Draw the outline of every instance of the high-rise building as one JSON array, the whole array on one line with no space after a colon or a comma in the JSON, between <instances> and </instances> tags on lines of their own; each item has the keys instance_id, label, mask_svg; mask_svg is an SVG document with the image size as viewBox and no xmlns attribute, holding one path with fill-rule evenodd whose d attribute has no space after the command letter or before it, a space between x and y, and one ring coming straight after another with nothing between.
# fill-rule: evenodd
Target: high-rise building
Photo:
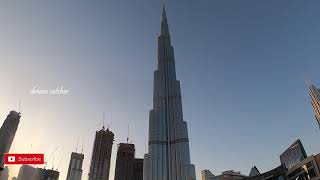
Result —
<instances>
[{"instance_id":1,"label":"high-rise building","mask_svg":"<svg viewBox=\"0 0 320 180\"><path fill-rule=\"evenodd\" d=\"M8 166L5 166L3 170L1 171L0 172L0 180L8 180L9 176L9 170Z\"/></svg>"},{"instance_id":2,"label":"high-rise building","mask_svg":"<svg viewBox=\"0 0 320 180\"><path fill-rule=\"evenodd\" d=\"M135 163L134 168L134 176L133 180L143 180L143 163L144 159L140 158L135 158L134 165Z\"/></svg>"},{"instance_id":3,"label":"high-rise building","mask_svg":"<svg viewBox=\"0 0 320 180\"><path fill-rule=\"evenodd\" d=\"M192 180L196 179L195 174L195 167L190 162L190 156L187 124L183 119L182 104L180 86L180 82L176 79L176 75L174 54L174 50L171 43L165 8L163 6L161 26L161 32L158 38L158 65L157 69L154 73L153 109L150 111L149 118L149 131L148 154L145 155L144 160L144 180Z\"/></svg>"},{"instance_id":4,"label":"high-rise building","mask_svg":"<svg viewBox=\"0 0 320 180\"><path fill-rule=\"evenodd\" d=\"M33 167L29 165L22 165L20 168L17 178L17 180L34 180L36 176L36 168Z\"/></svg>"},{"instance_id":5,"label":"high-rise building","mask_svg":"<svg viewBox=\"0 0 320 180\"><path fill-rule=\"evenodd\" d=\"M115 172L115 180L143 180L143 159L135 158L135 146L134 144L124 143L119 143L118 147Z\"/></svg>"},{"instance_id":6,"label":"high-rise building","mask_svg":"<svg viewBox=\"0 0 320 180\"><path fill-rule=\"evenodd\" d=\"M281 165L287 169L289 169L294 166L301 161L306 158L307 158L307 155L303 146L300 140L299 139L295 141L288 149L283 152L280 156Z\"/></svg>"},{"instance_id":7,"label":"high-rise building","mask_svg":"<svg viewBox=\"0 0 320 180\"><path fill-rule=\"evenodd\" d=\"M94 144L91 161L89 175L89 180L108 180L109 178L110 168L110 164L112 149L112 147L114 139L114 135L109 129L105 130L104 126L101 130L96 132Z\"/></svg>"},{"instance_id":8,"label":"high-rise building","mask_svg":"<svg viewBox=\"0 0 320 180\"><path fill-rule=\"evenodd\" d=\"M135 148L134 144L124 143L120 143L118 146L117 157L116 161L115 174L115 180L132 180L132 179L134 176L134 168L135 152Z\"/></svg>"},{"instance_id":9,"label":"high-rise building","mask_svg":"<svg viewBox=\"0 0 320 180\"><path fill-rule=\"evenodd\" d=\"M60 175L59 171L58 171L51 169L47 169L37 168L36 171L36 178L31 179L34 180L57 180L59 179L59 175Z\"/></svg>"},{"instance_id":10,"label":"high-rise building","mask_svg":"<svg viewBox=\"0 0 320 180\"><path fill-rule=\"evenodd\" d=\"M28 165L22 165L20 168L18 175L17 180L58 180L59 178L59 171L58 171L51 169L36 168Z\"/></svg>"},{"instance_id":11,"label":"high-rise building","mask_svg":"<svg viewBox=\"0 0 320 180\"><path fill-rule=\"evenodd\" d=\"M71 155L68 171L67 176L67 180L81 180L82 176L82 171L83 173L82 166L84 158L84 154L80 153L72 152Z\"/></svg>"},{"instance_id":12,"label":"high-rise building","mask_svg":"<svg viewBox=\"0 0 320 180\"><path fill-rule=\"evenodd\" d=\"M15 111L11 111L5 120L0 130L0 168L3 168L4 162L4 154L9 152L10 148L12 143L20 121L21 114Z\"/></svg>"},{"instance_id":13,"label":"high-rise building","mask_svg":"<svg viewBox=\"0 0 320 180\"><path fill-rule=\"evenodd\" d=\"M320 129L320 89L316 88L314 85L310 84L309 86L310 92L311 102L313 109L313 110L315 114L315 118L319 126Z\"/></svg>"}]
</instances>

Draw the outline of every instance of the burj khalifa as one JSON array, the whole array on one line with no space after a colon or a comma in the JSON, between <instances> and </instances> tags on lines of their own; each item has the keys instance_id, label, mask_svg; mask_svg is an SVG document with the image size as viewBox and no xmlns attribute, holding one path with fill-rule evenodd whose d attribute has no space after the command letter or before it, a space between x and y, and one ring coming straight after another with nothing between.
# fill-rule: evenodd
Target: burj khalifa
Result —
<instances>
[{"instance_id":1,"label":"burj khalifa","mask_svg":"<svg viewBox=\"0 0 320 180\"><path fill-rule=\"evenodd\" d=\"M194 165L190 163L190 157L189 142L187 124L183 119L182 105L180 83L176 78L174 51L172 46L166 14L165 8L163 5L161 25L161 31L158 40L158 66L154 74L153 108L149 114L149 130L148 153L144 157L144 173L143 180L195 180L195 169Z\"/></svg>"}]
</instances>

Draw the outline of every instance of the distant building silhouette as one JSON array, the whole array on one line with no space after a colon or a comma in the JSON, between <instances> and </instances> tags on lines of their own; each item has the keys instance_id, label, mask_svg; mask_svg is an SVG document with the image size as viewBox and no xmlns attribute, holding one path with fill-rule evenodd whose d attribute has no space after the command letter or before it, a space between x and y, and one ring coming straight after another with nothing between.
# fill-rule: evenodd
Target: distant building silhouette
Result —
<instances>
[{"instance_id":1,"label":"distant building silhouette","mask_svg":"<svg viewBox=\"0 0 320 180\"><path fill-rule=\"evenodd\" d=\"M59 172L51 169L47 169L37 168L27 165L22 165L20 168L19 173L17 179L18 180L58 180L59 178Z\"/></svg>"},{"instance_id":2,"label":"distant building silhouette","mask_svg":"<svg viewBox=\"0 0 320 180\"><path fill-rule=\"evenodd\" d=\"M33 167L29 165L22 165L20 168L17 178L17 180L31 180L35 179L36 172L36 168Z\"/></svg>"},{"instance_id":3,"label":"distant building silhouette","mask_svg":"<svg viewBox=\"0 0 320 180\"><path fill-rule=\"evenodd\" d=\"M319 126L320 129L320 89L316 88L314 85L310 84L309 85L310 93L312 108L313 106L313 110L315 114L315 118Z\"/></svg>"},{"instance_id":4,"label":"distant building silhouette","mask_svg":"<svg viewBox=\"0 0 320 180\"><path fill-rule=\"evenodd\" d=\"M68 171L67 176L67 180L81 180L82 176L82 171L83 173L82 166L84 158L84 156L81 152L81 154L74 152L72 152L71 155Z\"/></svg>"},{"instance_id":5,"label":"distant building silhouette","mask_svg":"<svg viewBox=\"0 0 320 180\"><path fill-rule=\"evenodd\" d=\"M115 173L114 178L114 180L131 180L133 177L134 165L134 161L135 149L134 144L122 143L121 142L118 146L117 156Z\"/></svg>"},{"instance_id":6,"label":"distant building silhouette","mask_svg":"<svg viewBox=\"0 0 320 180\"><path fill-rule=\"evenodd\" d=\"M287 169L289 169L304 159L307 158L307 155L303 146L300 140L298 139L286 150L280 155L280 160L282 165Z\"/></svg>"},{"instance_id":7,"label":"distant building silhouette","mask_svg":"<svg viewBox=\"0 0 320 180\"><path fill-rule=\"evenodd\" d=\"M132 179L134 175L134 167L135 149L135 145L133 144L124 143L120 143L118 146L116 162L115 173L115 179L113 180L132 180Z\"/></svg>"},{"instance_id":8,"label":"distant building silhouette","mask_svg":"<svg viewBox=\"0 0 320 180\"><path fill-rule=\"evenodd\" d=\"M3 168L4 162L4 154L9 152L10 148L12 143L19 124L21 115L17 112L15 111L11 111L5 120L0 130L0 168Z\"/></svg>"},{"instance_id":9,"label":"distant building silhouette","mask_svg":"<svg viewBox=\"0 0 320 180\"><path fill-rule=\"evenodd\" d=\"M47 169L37 168L36 173L36 177L40 179L38 180L58 180L59 178L59 174L61 174L57 171L52 169ZM34 179L32 180L36 180L38 179Z\"/></svg>"},{"instance_id":10,"label":"distant building silhouette","mask_svg":"<svg viewBox=\"0 0 320 180\"><path fill-rule=\"evenodd\" d=\"M109 180L110 164L112 150L112 147L114 139L114 135L109 129L105 130L104 126L101 130L96 132L94 144L91 161L89 173L89 180Z\"/></svg>"},{"instance_id":11,"label":"distant building silhouette","mask_svg":"<svg viewBox=\"0 0 320 180\"><path fill-rule=\"evenodd\" d=\"M144 159L140 158L135 158L134 163L134 176L133 180L143 180L143 167Z\"/></svg>"},{"instance_id":12,"label":"distant building silhouette","mask_svg":"<svg viewBox=\"0 0 320 180\"><path fill-rule=\"evenodd\" d=\"M116 163L115 174L115 179L113 180L143 180L143 159L135 158L135 146L134 144L124 143L120 143L118 146Z\"/></svg>"},{"instance_id":13,"label":"distant building silhouette","mask_svg":"<svg viewBox=\"0 0 320 180\"><path fill-rule=\"evenodd\" d=\"M9 170L8 166L5 166L3 170L1 171L0 172L0 180L8 180L9 178Z\"/></svg>"}]
</instances>

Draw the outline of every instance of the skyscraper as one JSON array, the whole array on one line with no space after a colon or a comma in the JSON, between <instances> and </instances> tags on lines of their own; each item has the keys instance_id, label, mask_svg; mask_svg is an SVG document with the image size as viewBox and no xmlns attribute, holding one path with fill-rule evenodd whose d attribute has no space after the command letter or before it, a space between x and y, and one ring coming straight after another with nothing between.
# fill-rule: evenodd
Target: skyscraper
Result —
<instances>
[{"instance_id":1,"label":"skyscraper","mask_svg":"<svg viewBox=\"0 0 320 180\"><path fill-rule=\"evenodd\" d=\"M154 73L153 109L150 111L149 118L149 131L148 154L145 155L144 160L144 180L191 180L195 179L195 167L190 162L189 141L188 137L187 124L183 119L180 83L176 78L174 51L171 42L165 9L163 5L162 15L161 30L160 36L158 38L158 65L157 69Z\"/></svg>"},{"instance_id":2,"label":"skyscraper","mask_svg":"<svg viewBox=\"0 0 320 180\"><path fill-rule=\"evenodd\" d=\"M311 103L315 114L315 118L319 126L320 129L320 89L316 88L314 85L310 84L309 87L310 91Z\"/></svg>"},{"instance_id":3,"label":"skyscraper","mask_svg":"<svg viewBox=\"0 0 320 180\"><path fill-rule=\"evenodd\" d=\"M33 180L39 178L35 175L37 174L36 172L36 168L33 167L29 165L22 165L20 168L17 178L17 180Z\"/></svg>"},{"instance_id":4,"label":"skyscraper","mask_svg":"<svg viewBox=\"0 0 320 180\"><path fill-rule=\"evenodd\" d=\"M134 144L122 143L121 142L118 146L117 157L116 161L115 174L115 179L113 180L132 180L134 175L134 166L135 152L135 148Z\"/></svg>"},{"instance_id":5,"label":"skyscraper","mask_svg":"<svg viewBox=\"0 0 320 180\"><path fill-rule=\"evenodd\" d=\"M143 159L135 158L135 146L134 144L124 143L120 143L118 146L117 157L116 161L115 174L115 180L142 180L143 178Z\"/></svg>"},{"instance_id":6,"label":"skyscraper","mask_svg":"<svg viewBox=\"0 0 320 180\"><path fill-rule=\"evenodd\" d=\"M59 178L59 171L58 171L51 169L36 168L28 165L22 165L20 168L18 175L17 180L58 180Z\"/></svg>"},{"instance_id":7,"label":"skyscraper","mask_svg":"<svg viewBox=\"0 0 320 180\"><path fill-rule=\"evenodd\" d=\"M144 159L140 158L135 158L134 163L134 176L133 180L143 180L143 165Z\"/></svg>"},{"instance_id":8,"label":"skyscraper","mask_svg":"<svg viewBox=\"0 0 320 180\"><path fill-rule=\"evenodd\" d=\"M59 179L59 175L60 175L59 171L54 170L52 169L48 169L38 168L37 167L36 172L35 178L32 178L32 180L57 180Z\"/></svg>"},{"instance_id":9,"label":"skyscraper","mask_svg":"<svg viewBox=\"0 0 320 180\"><path fill-rule=\"evenodd\" d=\"M109 129L105 130L104 126L101 130L96 132L94 144L91 161L90 168L89 176L89 180L108 180L109 178L110 166L111 155L113 142L114 140L114 135Z\"/></svg>"},{"instance_id":10,"label":"skyscraper","mask_svg":"<svg viewBox=\"0 0 320 180\"><path fill-rule=\"evenodd\" d=\"M84 156L81 152L81 154L74 152L72 152L71 155L68 171L67 176L67 180L81 180L82 176L82 166L84 158Z\"/></svg>"},{"instance_id":11,"label":"skyscraper","mask_svg":"<svg viewBox=\"0 0 320 180\"><path fill-rule=\"evenodd\" d=\"M19 124L21 115L17 112L15 111L11 111L5 120L0 130L0 168L3 168L4 162L4 154L9 152L10 148L12 143Z\"/></svg>"}]
</instances>

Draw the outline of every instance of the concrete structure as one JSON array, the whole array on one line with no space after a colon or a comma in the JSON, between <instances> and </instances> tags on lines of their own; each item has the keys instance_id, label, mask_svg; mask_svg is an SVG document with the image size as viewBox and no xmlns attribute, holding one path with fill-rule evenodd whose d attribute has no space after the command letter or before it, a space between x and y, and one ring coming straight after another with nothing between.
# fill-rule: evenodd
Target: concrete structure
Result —
<instances>
[{"instance_id":1,"label":"concrete structure","mask_svg":"<svg viewBox=\"0 0 320 180\"><path fill-rule=\"evenodd\" d=\"M315 118L319 126L320 129L320 89L316 88L315 86L310 83L309 86L310 92L311 102L313 109L313 110L315 114Z\"/></svg>"},{"instance_id":2,"label":"concrete structure","mask_svg":"<svg viewBox=\"0 0 320 180\"><path fill-rule=\"evenodd\" d=\"M0 168L3 168L4 162L4 154L9 152L11 146L20 121L21 114L15 111L11 111L5 120L0 130Z\"/></svg>"},{"instance_id":3,"label":"concrete structure","mask_svg":"<svg viewBox=\"0 0 320 180\"><path fill-rule=\"evenodd\" d=\"M320 153L316 155L312 155L308 157L296 164L291 168L286 173L289 180L309 180L307 179L314 180L319 180L320 178Z\"/></svg>"},{"instance_id":4,"label":"concrete structure","mask_svg":"<svg viewBox=\"0 0 320 180\"><path fill-rule=\"evenodd\" d=\"M114 135L109 129L105 130L104 126L101 130L96 132L95 138L90 167L89 174L89 180L108 180L109 178L110 168L110 164L112 149L112 147L114 139Z\"/></svg>"},{"instance_id":5,"label":"concrete structure","mask_svg":"<svg viewBox=\"0 0 320 180\"><path fill-rule=\"evenodd\" d=\"M307 158L307 155L303 146L300 140L298 139L284 152L280 155L280 160L282 165L287 169L289 169L304 159Z\"/></svg>"},{"instance_id":6,"label":"concrete structure","mask_svg":"<svg viewBox=\"0 0 320 180\"><path fill-rule=\"evenodd\" d=\"M143 165L144 159L140 158L135 158L134 165L134 176L133 180L143 180Z\"/></svg>"},{"instance_id":7,"label":"concrete structure","mask_svg":"<svg viewBox=\"0 0 320 180\"><path fill-rule=\"evenodd\" d=\"M132 179L134 176L134 166L135 152L135 148L134 144L122 143L121 142L118 146L117 157L116 161L115 174L115 180L132 180Z\"/></svg>"},{"instance_id":8,"label":"concrete structure","mask_svg":"<svg viewBox=\"0 0 320 180\"><path fill-rule=\"evenodd\" d=\"M36 170L37 169L29 165L22 165L20 168L17 178L17 180L31 180L35 179Z\"/></svg>"},{"instance_id":9,"label":"concrete structure","mask_svg":"<svg viewBox=\"0 0 320 180\"><path fill-rule=\"evenodd\" d=\"M149 114L149 132L148 153L144 157L144 180L195 180L195 169L194 165L190 164L190 157L188 133L187 128L187 124L183 119L182 105L180 83L176 78L175 62L174 55L174 50L171 44L171 42L165 9L163 6L161 28L161 32L158 38L158 66L154 74L153 108Z\"/></svg>"},{"instance_id":10,"label":"concrete structure","mask_svg":"<svg viewBox=\"0 0 320 180\"><path fill-rule=\"evenodd\" d=\"M9 170L8 166L5 166L3 170L1 171L0 172L0 180L8 180L9 176Z\"/></svg>"},{"instance_id":11,"label":"concrete structure","mask_svg":"<svg viewBox=\"0 0 320 180\"><path fill-rule=\"evenodd\" d=\"M202 170L200 174L201 180L213 180L215 178L214 174L211 173L210 170Z\"/></svg>"},{"instance_id":12,"label":"concrete structure","mask_svg":"<svg viewBox=\"0 0 320 180\"><path fill-rule=\"evenodd\" d=\"M81 180L82 176L82 171L83 173L82 166L84 158L84 156L81 152L81 154L74 152L72 152L71 155L67 176L67 180Z\"/></svg>"},{"instance_id":13,"label":"concrete structure","mask_svg":"<svg viewBox=\"0 0 320 180\"><path fill-rule=\"evenodd\" d=\"M37 168L36 173L36 178L32 179L35 180L57 180L59 179L59 175L60 173L58 171L50 169L47 169Z\"/></svg>"},{"instance_id":14,"label":"concrete structure","mask_svg":"<svg viewBox=\"0 0 320 180\"><path fill-rule=\"evenodd\" d=\"M19 173L17 179L18 180L58 180L59 178L59 174L61 174L57 171L50 169L37 168L27 165L22 165L20 168Z\"/></svg>"},{"instance_id":15,"label":"concrete structure","mask_svg":"<svg viewBox=\"0 0 320 180\"><path fill-rule=\"evenodd\" d=\"M134 144L124 143L120 143L118 146L117 157L116 161L115 174L115 180L142 180L143 178L143 159L135 158L135 146Z\"/></svg>"},{"instance_id":16,"label":"concrete structure","mask_svg":"<svg viewBox=\"0 0 320 180\"><path fill-rule=\"evenodd\" d=\"M243 178L242 180L285 180L287 179L286 174L285 168L281 165L267 172L260 174L259 172L259 174L255 176L251 176Z\"/></svg>"},{"instance_id":17,"label":"concrete structure","mask_svg":"<svg viewBox=\"0 0 320 180\"><path fill-rule=\"evenodd\" d=\"M237 180L242 179L248 176L243 175L239 172L236 172L232 170L222 172L222 174L217 176L213 175L209 170L205 170L201 171L201 180Z\"/></svg>"}]
</instances>

